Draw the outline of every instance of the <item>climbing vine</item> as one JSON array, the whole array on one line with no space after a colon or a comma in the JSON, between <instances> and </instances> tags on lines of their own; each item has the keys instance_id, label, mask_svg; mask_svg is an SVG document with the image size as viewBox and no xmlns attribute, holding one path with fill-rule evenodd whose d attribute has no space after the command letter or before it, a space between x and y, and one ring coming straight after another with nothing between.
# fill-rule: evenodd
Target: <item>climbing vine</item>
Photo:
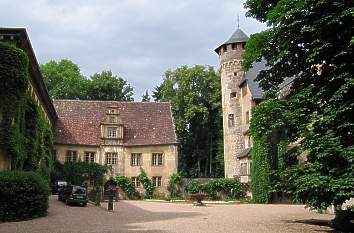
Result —
<instances>
[{"instance_id":1,"label":"climbing vine","mask_svg":"<svg viewBox=\"0 0 354 233\"><path fill-rule=\"evenodd\" d=\"M138 177L143 186L145 190L145 198L151 199L153 196L155 189L151 181L148 177L146 173L142 168Z\"/></svg>"},{"instance_id":2,"label":"climbing vine","mask_svg":"<svg viewBox=\"0 0 354 233\"><path fill-rule=\"evenodd\" d=\"M0 146L11 160L11 165L12 169L27 170L37 171L49 180L50 173L52 166L52 132L49 124L46 119L43 111L36 103L32 96L28 93L29 77L28 71L29 61L27 56L24 51L12 45L5 43L0 43L0 113Z\"/></svg>"},{"instance_id":3,"label":"climbing vine","mask_svg":"<svg viewBox=\"0 0 354 233\"><path fill-rule=\"evenodd\" d=\"M170 176L168 184L167 189L170 193L170 197L172 198L176 198L181 196L182 192L181 187L183 182L182 177L180 173L175 173Z\"/></svg>"},{"instance_id":4,"label":"climbing vine","mask_svg":"<svg viewBox=\"0 0 354 233\"><path fill-rule=\"evenodd\" d=\"M269 203L271 196L271 194L277 190L279 178L277 170L282 167L284 161L284 155L286 148L286 141L279 142L279 133L284 131L288 124L286 104L285 105L285 100L276 98L271 96L267 98L253 109L250 131L253 139L253 148L251 154L252 158L251 179L250 189L251 189L253 200L257 203ZM278 156L278 148L280 152L284 152L282 156ZM280 142L281 147L277 147Z\"/></svg>"}]
</instances>

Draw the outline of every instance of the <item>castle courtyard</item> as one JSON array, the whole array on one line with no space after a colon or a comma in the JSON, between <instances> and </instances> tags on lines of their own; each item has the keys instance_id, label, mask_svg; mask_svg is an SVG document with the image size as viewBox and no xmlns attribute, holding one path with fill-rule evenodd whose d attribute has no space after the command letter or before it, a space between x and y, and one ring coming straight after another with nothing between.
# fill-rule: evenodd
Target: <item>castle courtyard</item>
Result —
<instances>
[{"instance_id":1,"label":"castle courtyard","mask_svg":"<svg viewBox=\"0 0 354 233\"><path fill-rule=\"evenodd\" d=\"M50 196L48 216L27 221L0 223L0 233L64 233L75 232L106 233L126 233L130 232L153 233L170 233L219 232L223 233L232 232L325 232L334 232L328 225L328 221L334 216L326 214L320 214L306 210L303 205L257 205L249 204L227 205L208 205L205 207L196 207L190 204L161 203L140 201L125 201L115 202L115 212L108 212L102 207L97 207L90 204L86 207L67 206L63 203L58 201L56 196Z\"/></svg>"}]
</instances>

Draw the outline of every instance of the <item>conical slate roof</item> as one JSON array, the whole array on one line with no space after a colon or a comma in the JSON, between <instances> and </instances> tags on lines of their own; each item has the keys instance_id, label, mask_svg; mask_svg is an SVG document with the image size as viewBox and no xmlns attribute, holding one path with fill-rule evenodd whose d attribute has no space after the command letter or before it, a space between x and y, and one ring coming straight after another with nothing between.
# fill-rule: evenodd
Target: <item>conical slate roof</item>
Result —
<instances>
[{"instance_id":1,"label":"conical slate roof","mask_svg":"<svg viewBox=\"0 0 354 233\"><path fill-rule=\"evenodd\" d=\"M216 51L218 54L219 49L223 46L229 44L241 42L245 42L248 41L249 37L240 29L238 28L227 41L215 49L215 53Z\"/></svg>"}]
</instances>

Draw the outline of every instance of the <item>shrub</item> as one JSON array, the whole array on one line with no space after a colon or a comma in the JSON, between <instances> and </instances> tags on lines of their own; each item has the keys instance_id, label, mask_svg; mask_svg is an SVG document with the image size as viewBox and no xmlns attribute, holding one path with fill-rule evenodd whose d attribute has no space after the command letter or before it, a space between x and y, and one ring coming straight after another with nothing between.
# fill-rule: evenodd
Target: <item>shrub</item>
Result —
<instances>
[{"instance_id":1,"label":"shrub","mask_svg":"<svg viewBox=\"0 0 354 233\"><path fill-rule=\"evenodd\" d=\"M16 171L4 171L0 173L0 221L21 220L38 217L46 215L48 207L48 197L50 193L49 186L45 179L44 179L36 173L32 172Z\"/></svg>"},{"instance_id":2,"label":"shrub","mask_svg":"<svg viewBox=\"0 0 354 233\"><path fill-rule=\"evenodd\" d=\"M185 191L188 193L193 194L198 193L203 190L203 185L198 183L198 182L191 180L189 181L188 181L185 187Z\"/></svg>"},{"instance_id":3,"label":"shrub","mask_svg":"<svg viewBox=\"0 0 354 233\"><path fill-rule=\"evenodd\" d=\"M139 180L142 184L145 190L145 198L149 199L153 198L153 193L154 195L155 188L152 183L150 179L148 177L146 173L142 168L141 171L141 172L139 176L138 175Z\"/></svg>"},{"instance_id":4,"label":"shrub","mask_svg":"<svg viewBox=\"0 0 354 233\"><path fill-rule=\"evenodd\" d=\"M133 200L138 199L140 199L140 195L129 178L124 176L116 176L115 181L116 181L118 186L122 189L128 198L129 199Z\"/></svg>"},{"instance_id":5,"label":"shrub","mask_svg":"<svg viewBox=\"0 0 354 233\"><path fill-rule=\"evenodd\" d=\"M239 198L243 196L243 191L242 186L240 181L233 179L217 179L215 180L211 180L206 184L203 187L203 191L211 198L218 198L218 196L224 196L227 198L234 199Z\"/></svg>"},{"instance_id":6,"label":"shrub","mask_svg":"<svg viewBox=\"0 0 354 233\"><path fill-rule=\"evenodd\" d=\"M175 173L171 175L168 184L167 189L170 193L170 197L172 198L176 198L181 197L182 193L181 188L183 181L182 182L182 177L179 173Z\"/></svg>"}]
</instances>

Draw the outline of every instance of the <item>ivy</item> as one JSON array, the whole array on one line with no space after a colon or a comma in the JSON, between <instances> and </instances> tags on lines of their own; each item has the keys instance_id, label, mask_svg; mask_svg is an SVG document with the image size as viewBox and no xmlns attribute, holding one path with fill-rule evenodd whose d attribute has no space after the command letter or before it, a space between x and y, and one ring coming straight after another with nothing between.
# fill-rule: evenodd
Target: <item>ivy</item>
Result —
<instances>
[{"instance_id":1,"label":"ivy","mask_svg":"<svg viewBox=\"0 0 354 233\"><path fill-rule=\"evenodd\" d=\"M140 199L140 196L138 192L134 186L132 182L128 177L122 176L117 176L116 175L115 180L117 183L117 184L123 191L127 196L129 200L130 199L133 200Z\"/></svg>"},{"instance_id":2,"label":"ivy","mask_svg":"<svg viewBox=\"0 0 354 233\"><path fill-rule=\"evenodd\" d=\"M78 162L68 162L64 163L62 174L64 179L71 184L76 185L82 185L85 181L89 180L93 180L95 186L103 186L104 176L109 170L109 167L105 165L101 165L97 163L89 163L81 161Z\"/></svg>"},{"instance_id":3,"label":"ivy","mask_svg":"<svg viewBox=\"0 0 354 233\"><path fill-rule=\"evenodd\" d=\"M145 190L145 198L149 199L153 198L153 193L154 195L155 188L152 183L150 179L148 177L144 169L141 169L138 178L139 180L142 184Z\"/></svg>"},{"instance_id":4,"label":"ivy","mask_svg":"<svg viewBox=\"0 0 354 233\"><path fill-rule=\"evenodd\" d=\"M12 169L26 170L31 171L37 171L49 181L50 173L52 166L52 144L53 144L51 127L45 117L45 114L27 90L29 85L29 76L28 71L29 61L25 52L15 46L5 43L0 43L0 113L0 146L11 160Z\"/></svg>"}]
</instances>

